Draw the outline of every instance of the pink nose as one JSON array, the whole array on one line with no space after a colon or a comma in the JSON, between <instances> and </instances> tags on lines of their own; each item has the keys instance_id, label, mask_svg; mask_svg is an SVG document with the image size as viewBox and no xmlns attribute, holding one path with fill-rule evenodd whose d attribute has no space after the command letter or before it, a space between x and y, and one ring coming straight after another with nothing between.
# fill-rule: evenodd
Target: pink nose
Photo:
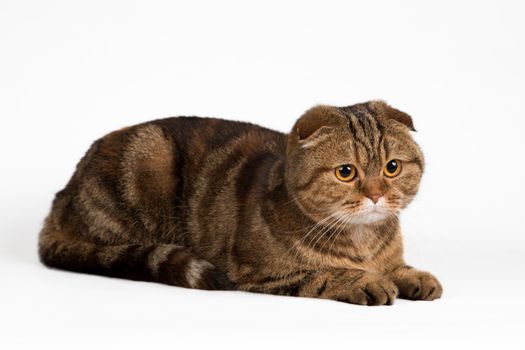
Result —
<instances>
[{"instance_id":1,"label":"pink nose","mask_svg":"<svg viewBox=\"0 0 525 350\"><path fill-rule=\"evenodd\" d=\"M369 196L368 194L368 198L370 198L373 202L375 205L382 196L381 194L370 194Z\"/></svg>"}]
</instances>

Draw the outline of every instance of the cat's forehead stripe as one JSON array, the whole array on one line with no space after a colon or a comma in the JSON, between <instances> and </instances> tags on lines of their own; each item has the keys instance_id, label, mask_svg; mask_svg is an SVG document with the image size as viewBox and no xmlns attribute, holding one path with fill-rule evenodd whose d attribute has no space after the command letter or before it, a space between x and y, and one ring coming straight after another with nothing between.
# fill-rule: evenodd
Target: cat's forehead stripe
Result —
<instances>
[{"instance_id":1,"label":"cat's forehead stripe","mask_svg":"<svg viewBox=\"0 0 525 350\"><path fill-rule=\"evenodd\" d=\"M356 106L344 107L340 109L344 113L348 120L349 129L353 137L352 141L356 146L356 157L367 166L369 162L376 160L380 158L383 135L383 129L381 125L369 108L364 105L358 105Z\"/></svg>"}]
</instances>

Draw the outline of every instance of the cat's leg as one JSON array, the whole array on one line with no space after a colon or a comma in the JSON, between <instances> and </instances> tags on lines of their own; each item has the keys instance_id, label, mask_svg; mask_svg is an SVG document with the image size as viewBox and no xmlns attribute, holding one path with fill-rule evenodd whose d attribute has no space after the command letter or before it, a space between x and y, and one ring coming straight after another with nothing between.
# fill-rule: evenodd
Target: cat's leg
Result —
<instances>
[{"instance_id":1,"label":"cat's leg","mask_svg":"<svg viewBox=\"0 0 525 350\"><path fill-rule=\"evenodd\" d=\"M283 277L267 277L260 280L259 282L240 284L239 289L255 292L284 295L319 298L328 299L363 305L389 305L393 304L398 292L396 285L388 278L382 275L372 272L361 270L356 270L337 269L326 271L299 271Z\"/></svg>"},{"instance_id":2,"label":"cat's leg","mask_svg":"<svg viewBox=\"0 0 525 350\"><path fill-rule=\"evenodd\" d=\"M59 232L43 232L40 238L39 253L41 261L47 266L74 271L137 280L150 281L190 288L214 290L222 290L233 289L233 285L228 279L225 274L208 261L200 259L191 254L185 247L171 244L138 244L105 246L69 238Z\"/></svg>"},{"instance_id":3,"label":"cat's leg","mask_svg":"<svg viewBox=\"0 0 525 350\"><path fill-rule=\"evenodd\" d=\"M406 265L404 265L396 269L392 272L389 275L397 286L399 290L399 295L401 298L413 300L432 300L440 298L442 294L442 287L438 280L431 274L427 272L421 271Z\"/></svg>"}]
</instances>

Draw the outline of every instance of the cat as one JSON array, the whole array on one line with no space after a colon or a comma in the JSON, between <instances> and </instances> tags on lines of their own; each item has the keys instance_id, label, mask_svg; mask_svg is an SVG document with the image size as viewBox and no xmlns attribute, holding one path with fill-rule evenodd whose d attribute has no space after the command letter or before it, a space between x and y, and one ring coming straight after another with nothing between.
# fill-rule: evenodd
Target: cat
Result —
<instances>
[{"instance_id":1,"label":"cat","mask_svg":"<svg viewBox=\"0 0 525 350\"><path fill-rule=\"evenodd\" d=\"M190 288L213 290L233 290L327 299L362 305L391 305L397 297L415 300L434 300L442 295L442 287L434 276L406 265L403 259L399 215L417 193L424 166L423 154L411 136L414 127L411 117L381 101L372 101L346 107L316 106L305 112L296 122L289 135L251 124L210 118L178 117L157 120L115 131L94 142L80 162L65 189L57 193L39 237L39 256L44 265L66 270L161 283Z\"/></svg>"}]
</instances>

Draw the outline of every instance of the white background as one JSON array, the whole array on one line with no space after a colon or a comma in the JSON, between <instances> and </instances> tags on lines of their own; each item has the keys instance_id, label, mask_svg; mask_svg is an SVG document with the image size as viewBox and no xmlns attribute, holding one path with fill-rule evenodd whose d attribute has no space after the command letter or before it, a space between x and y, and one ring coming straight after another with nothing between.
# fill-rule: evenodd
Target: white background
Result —
<instances>
[{"instance_id":1,"label":"white background","mask_svg":"<svg viewBox=\"0 0 525 350\"><path fill-rule=\"evenodd\" d=\"M0 1L0 345L1 349L34 348L44 349L157 348L337 348L481 348L523 349L525 322L524 156L525 40L524 8L519 1L380 1L333 2L237 1ZM412 115L418 132L416 136L426 154L427 170L419 196L403 215L407 262L437 274L446 290L442 299L435 302L397 301L393 307L362 307L327 301L259 295L236 292L208 292L50 270L40 265L36 256L37 235L55 192L65 185L78 161L93 140L114 129L156 118L177 115L213 116L250 121L286 132L305 109L317 103L347 105L379 97Z\"/></svg>"}]
</instances>

